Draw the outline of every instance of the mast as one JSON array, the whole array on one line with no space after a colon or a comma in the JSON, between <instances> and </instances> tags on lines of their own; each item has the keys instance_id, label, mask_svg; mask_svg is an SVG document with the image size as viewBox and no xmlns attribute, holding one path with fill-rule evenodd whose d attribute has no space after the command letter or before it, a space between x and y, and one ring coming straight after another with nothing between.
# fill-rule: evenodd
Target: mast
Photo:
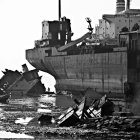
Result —
<instances>
[{"instance_id":1,"label":"mast","mask_svg":"<svg viewBox=\"0 0 140 140\"><path fill-rule=\"evenodd\" d=\"M130 8L130 0L127 0L126 9L129 10Z\"/></svg>"},{"instance_id":2,"label":"mast","mask_svg":"<svg viewBox=\"0 0 140 140\"><path fill-rule=\"evenodd\" d=\"M59 20L58 18L59 22L61 18L61 0L59 0L59 6L58 4L59 8L58 6L59 12Z\"/></svg>"}]
</instances>

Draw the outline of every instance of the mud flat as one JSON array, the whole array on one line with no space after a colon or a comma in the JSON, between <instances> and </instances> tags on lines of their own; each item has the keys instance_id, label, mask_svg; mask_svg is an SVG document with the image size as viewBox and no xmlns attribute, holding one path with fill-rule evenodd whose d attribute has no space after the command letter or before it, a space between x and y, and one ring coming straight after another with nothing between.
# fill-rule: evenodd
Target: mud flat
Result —
<instances>
[{"instance_id":1,"label":"mud flat","mask_svg":"<svg viewBox=\"0 0 140 140\"><path fill-rule=\"evenodd\" d=\"M15 99L11 99L8 104L0 104L0 132L2 135L4 131L8 134L12 133L15 137L26 136L30 136L31 138L40 139L67 139L71 140L74 139L79 140L92 139L96 140L97 139L111 139L115 140L120 139L140 139L140 117L136 118L134 116L126 117L117 116L109 117L95 117L82 120L77 125L77 122L75 126L65 127L60 127L60 125L58 125L58 118L65 112L66 114L66 108L58 107L60 106L53 105L55 101L54 98L56 97L48 97L46 94L44 97L44 95L37 98L29 98ZM38 119L43 115L48 115L53 117L54 121L46 124L41 124ZM83 107L82 106L84 102L81 102L80 106L79 104L79 109ZM65 102L67 100L61 100ZM43 112L38 112L41 110Z\"/></svg>"},{"instance_id":2,"label":"mud flat","mask_svg":"<svg viewBox=\"0 0 140 140\"><path fill-rule=\"evenodd\" d=\"M28 136L31 136L38 139L45 138L55 139L53 138L62 139L94 139L98 138L103 139L108 139L112 138L117 139L134 139L140 138L140 134L137 132L112 131L108 131L110 130L105 128L101 130L99 130L91 128L86 128L87 125L82 125L78 127L59 127L54 124L44 125L45 126L40 126L38 122L38 119L41 114L34 111L29 111L21 112L23 111L19 111L17 112L5 112L1 113L0 122L0 131L12 132L13 133L19 134L19 136L22 134L24 134ZM20 120L21 118L22 122L17 123L19 119Z\"/></svg>"}]
</instances>

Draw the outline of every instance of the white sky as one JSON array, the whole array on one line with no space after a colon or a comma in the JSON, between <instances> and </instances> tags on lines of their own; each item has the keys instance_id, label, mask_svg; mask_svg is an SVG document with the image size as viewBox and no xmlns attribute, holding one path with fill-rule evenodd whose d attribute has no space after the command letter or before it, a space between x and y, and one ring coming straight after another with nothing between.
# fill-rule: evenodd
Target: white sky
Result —
<instances>
[{"instance_id":1,"label":"white sky","mask_svg":"<svg viewBox=\"0 0 140 140\"><path fill-rule=\"evenodd\" d=\"M58 0L0 0L0 72L6 68L13 70L17 70L22 71L21 65L26 63L29 68L32 68L30 64L26 61L25 56L25 50L30 49L34 47L34 40L41 39L42 30L41 23L44 20L58 20ZM71 19L72 30L74 33L73 39L81 36L88 31L87 29L88 25L85 19L86 17L90 17L92 21L93 28L98 23L98 19L102 19L102 14L114 14L116 9L116 0L61 0L61 6L62 10L61 15ZM140 9L140 0L131 0L131 8ZM2 73L0 73L1 78Z\"/></svg>"}]
</instances>

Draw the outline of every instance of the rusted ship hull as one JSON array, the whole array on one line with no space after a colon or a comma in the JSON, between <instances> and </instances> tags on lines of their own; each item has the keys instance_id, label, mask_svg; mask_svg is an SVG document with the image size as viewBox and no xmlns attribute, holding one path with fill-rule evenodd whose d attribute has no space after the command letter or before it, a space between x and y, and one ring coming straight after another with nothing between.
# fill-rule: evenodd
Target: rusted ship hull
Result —
<instances>
[{"instance_id":1,"label":"rusted ship hull","mask_svg":"<svg viewBox=\"0 0 140 140\"><path fill-rule=\"evenodd\" d=\"M39 95L43 93L45 93L46 89L44 85L41 81L41 78L38 73L38 70L34 69L29 71L25 63L24 65L22 65L24 72L22 73L16 70L17 71L14 71L6 69L6 71L2 73L4 73L4 74L0 80L0 89L3 89L4 93L3 92L4 96L6 93L11 94L10 98L14 97L13 98L22 96L27 95L35 96ZM25 70L26 68L26 72Z\"/></svg>"},{"instance_id":2,"label":"rusted ship hull","mask_svg":"<svg viewBox=\"0 0 140 140\"><path fill-rule=\"evenodd\" d=\"M73 33L71 27L70 19L63 17L59 16L59 20L49 21L42 21L42 37L40 40L36 40L34 48L26 51L26 58L29 63L33 66L38 69L46 72L52 75L56 80L56 91L63 90L75 92L81 92L86 90L89 88L96 91L100 93L109 93L108 98L109 95L122 96L133 97L135 93L139 94L140 89L140 38L139 25L137 20L140 14L140 10L129 9L130 2L127 0L127 6L125 11L125 3L123 2L124 11L119 7L120 1L117 1L117 13L113 15L104 14L102 19L99 21L99 25L95 29L95 33L93 33L93 29L91 25L91 18L86 18L88 25L88 32L81 37L75 40L72 40ZM134 26L130 28L129 20L125 17L129 17L133 18L133 22ZM61 11L60 0L59 2L59 12Z\"/></svg>"},{"instance_id":3,"label":"rusted ship hull","mask_svg":"<svg viewBox=\"0 0 140 140\"><path fill-rule=\"evenodd\" d=\"M123 93L124 89L124 84L127 80L127 52L125 49L122 51L118 51L103 53L94 53L74 55L55 56L47 57L49 56L44 57L45 48L34 48L36 49L28 50L26 52L26 58L33 66L54 76L56 80L56 90L63 90L80 92L86 90L87 88L91 88L97 91L98 92L106 92L108 93L110 91L116 93ZM41 50L42 52L43 55L41 55Z\"/></svg>"}]
</instances>

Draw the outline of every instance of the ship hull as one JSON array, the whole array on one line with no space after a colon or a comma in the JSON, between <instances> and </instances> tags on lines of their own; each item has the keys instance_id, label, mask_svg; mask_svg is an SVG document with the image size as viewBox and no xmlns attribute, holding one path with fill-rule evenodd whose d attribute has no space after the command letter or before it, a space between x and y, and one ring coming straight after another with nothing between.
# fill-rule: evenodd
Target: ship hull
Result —
<instances>
[{"instance_id":1,"label":"ship hull","mask_svg":"<svg viewBox=\"0 0 140 140\"><path fill-rule=\"evenodd\" d=\"M109 92L121 94L124 92L124 84L127 80L127 51L118 51L102 53L81 54L77 55L52 56L48 56L44 54L45 50L37 48L38 49L27 50L26 53L26 59L35 67L52 75L56 80L56 89L57 91L61 90L81 92L87 90L85 89L90 88L102 93L107 93Z\"/></svg>"}]
</instances>

